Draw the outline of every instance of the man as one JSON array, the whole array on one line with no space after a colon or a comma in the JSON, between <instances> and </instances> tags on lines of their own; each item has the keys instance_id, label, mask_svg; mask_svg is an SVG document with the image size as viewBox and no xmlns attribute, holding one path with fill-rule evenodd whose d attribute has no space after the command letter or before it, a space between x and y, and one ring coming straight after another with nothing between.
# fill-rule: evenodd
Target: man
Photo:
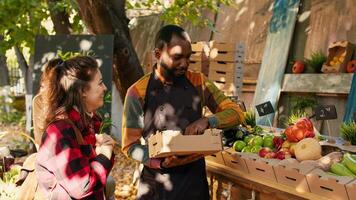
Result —
<instances>
[{"instance_id":1,"label":"man","mask_svg":"<svg viewBox=\"0 0 356 200\"><path fill-rule=\"evenodd\" d=\"M138 191L138 199L156 200L161 199L192 199L196 200L203 199L209 199L209 194L206 174L204 157L195 154L183 157L172 156L161 159L149 159L148 154L148 147L140 142L141 138L146 139L157 131L170 130L180 130L185 134L202 134L208 127L225 128L233 126L244 121L242 112L238 106L230 100L200 73L195 73L188 71L189 59L192 52L189 36L182 28L174 25L166 25L156 35L154 52L157 62L152 73L146 75L128 89L124 105L122 150L130 157L144 164L140 179ZM214 114L207 117L202 117L202 108L205 104Z\"/></svg>"}]
</instances>

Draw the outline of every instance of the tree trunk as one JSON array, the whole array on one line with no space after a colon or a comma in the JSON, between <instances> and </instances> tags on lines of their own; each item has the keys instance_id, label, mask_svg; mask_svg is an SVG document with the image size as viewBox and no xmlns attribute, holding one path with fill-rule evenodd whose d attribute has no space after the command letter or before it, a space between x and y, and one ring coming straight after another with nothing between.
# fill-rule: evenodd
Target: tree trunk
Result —
<instances>
[{"instance_id":1,"label":"tree trunk","mask_svg":"<svg viewBox=\"0 0 356 200\"><path fill-rule=\"evenodd\" d=\"M32 81L33 83L32 76L32 67L29 66L22 52L18 46L14 46L15 52L20 69L24 78L25 84L25 90L28 95L32 94L33 93L32 89L33 89ZM30 59L31 61L31 58Z\"/></svg>"},{"instance_id":2,"label":"tree trunk","mask_svg":"<svg viewBox=\"0 0 356 200\"><path fill-rule=\"evenodd\" d=\"M9 73L6 60L6 56L1 54L0 55L0 87L2 86L9 85L10 83L9 77Z\"/></svg>"},{"instance_id":3,"label":"tree trunk","mask_svg":"<svg viewBox=\"0 0 356 200\"><path fill-rule=\"evenodd\" d=\"M137 55L133 47L128 27L129 20L127 19L125 11L125 0L105 0L101 1L89 0L77 0L77 1L82 19L85 23L90 33L95 34L114 34L114 48L113 71L113 80L120 93L122 98L124 97L128 88L144 74Z\"/></svg>"},{"instance_id":4,"label":"tree trunk","mask_svg":"<svg viewBox=\"0 0 356 200\"><path fill-rule=\"evenodd\" d=\"M69 23L69 18L68 14L64 11L60 11L56 10L53 9L54 5L60 1L61 0L47 0L48 7L50 8L50 13L51 19L54 25L54 29L57 35L58 34L71 34L72 31L70 21Z\"/></svg>"},{"instance_id":5,"label":"tree trunk","mask_svg":"<svg viewBox=\"0 0 356 200\"><path fill-rule=\"evenodd\" d=\"M10 83L9 77L9 73L5 53L1 53L0 51L0 87L2 86L9 85ZM2 35L0 35L0 43L4 39Z\"/></svg>"}]
</instances>

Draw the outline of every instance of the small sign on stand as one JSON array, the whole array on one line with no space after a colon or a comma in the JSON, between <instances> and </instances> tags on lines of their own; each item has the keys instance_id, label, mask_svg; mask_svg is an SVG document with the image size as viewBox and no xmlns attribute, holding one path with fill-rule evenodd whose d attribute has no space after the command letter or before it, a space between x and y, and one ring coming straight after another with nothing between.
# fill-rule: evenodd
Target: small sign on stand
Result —
<instances>
[{"instance_id":1,"label":"small sign on stand","mask_svg":"<svg viewBox=\"0 0 356 200\"><path fill-rule=\"evenodd\" d=\"M331 136L331 130L329 122L329 120L336 119L337 119L337 113L335 105L320 105L315 108L315 114L316 120L325 120L327 125L328 133L329 136Z\"/></svg>"},{"instance_id":2,"label":"small sign on stand","mask_svg":"<svg viewBox=\"0 0 356 200\"><path fill-rule=\"evenodd\" d=\"M260 117L265 116L269 114L270 114L274 113L274 109L271 102L270 101L266 101L268 102L265 102L261 104L255 106ZM267 116L266 119L267 119L271 129L272 131L272 124L269 118Z\"/></svg>"}]
</instances>

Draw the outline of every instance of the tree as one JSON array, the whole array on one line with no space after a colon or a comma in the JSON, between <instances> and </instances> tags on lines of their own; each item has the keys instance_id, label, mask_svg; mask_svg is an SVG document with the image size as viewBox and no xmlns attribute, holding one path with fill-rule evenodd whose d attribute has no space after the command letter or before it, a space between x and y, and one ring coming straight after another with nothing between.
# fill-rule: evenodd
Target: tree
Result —
<instances>
[{"instance_id":1,"label":"tree","mask_svg":"<svg viewBox=\"0 0 356 200\"><path fill-rule=\"evenodd\" d=\"M14 47L17 55L21 70L25 76L27 93L32 94L31 83L33 48L35 36L39 34L45 35L54 33L53 30L48 30L42 25L44 21L51 19L54 25L54 29L56 33L65 34L82 33L83 27L80 21L84 22L87 29L91 34L114 34L114 52L113 79L123 98L128 87L143 75L143 71L135 51L132 44L128 26L129 20L126 16L126 9L143 8L149 9L155 7L159 11L164 11L161 15L162 19L169 23L180 24L189 21L196 25L206 25L213 29L213 23L205 19L200 18L202 9L207 9L217 12L219 4L230 4L233 0L176 0L171 3L164 3L160 0L152 0L140 1L132 5L131 1L121 0L107 0L103 1L85 0L78 0L74 1L70 0L2 0L0 3L0 34L4 35L4 41L0 45L0 50L5 50ZM22 52L24 47L30 47L30 59L26 59ZM73 18L70 23L69 17Z\"/></svg>"}]
</instances>

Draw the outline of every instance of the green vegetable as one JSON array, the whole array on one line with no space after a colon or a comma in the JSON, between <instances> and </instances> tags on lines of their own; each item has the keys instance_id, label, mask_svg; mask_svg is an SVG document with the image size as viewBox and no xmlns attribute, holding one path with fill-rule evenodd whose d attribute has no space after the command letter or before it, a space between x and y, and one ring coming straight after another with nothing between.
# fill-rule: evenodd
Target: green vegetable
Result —
<instances>
[{"instance_id":1,"label":"green vegetable","mask_svg":"<svg viewBox=\"0 0 356 200\"><path fill-rule=\"evenodd\" d=\"M351 154L347 153L345 154L344 155L343 161L345 165L349 170L355 174L356 174L356 159L354 157L353 158Z\"/></svg>"},{"instance_id":2,"label":"green vegetable","mask_svg":"<svg viewBox=\"0 0 356 200\"><path fill-rule=\"evenodd\" d=\"M351 143L352 145L356 145L356 122L351 122L347 123L343 123L340 128L340 136Z\"/></svg>"},{"instance_id":3,"label":"green vegetable","mask_svg":"<svg viewBox=\"0 0 356 200\"><path fill-rule=\"evenodd\" d=\"M332 164L330 169L332 173L334 173L340 176L347 176L356 177L356 175L352 173L349 169L342 164L340 163L335 163L333 164Z\"/></svg>"}]
</instances>

